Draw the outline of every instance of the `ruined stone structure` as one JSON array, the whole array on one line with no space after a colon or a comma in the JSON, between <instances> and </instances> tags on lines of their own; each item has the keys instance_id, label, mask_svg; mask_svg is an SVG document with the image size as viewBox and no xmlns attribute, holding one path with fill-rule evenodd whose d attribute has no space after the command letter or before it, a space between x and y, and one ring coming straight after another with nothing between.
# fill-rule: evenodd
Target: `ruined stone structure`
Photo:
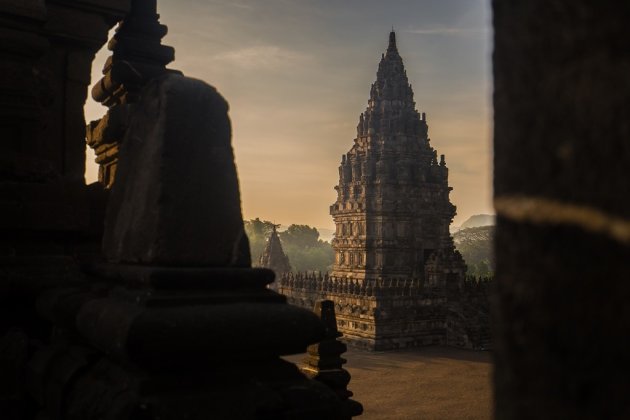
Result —
<instances>
[{"instance_id":1,"label":"ruined stone structure","mask_svg":"<svg viewBox=\"0 0 630 420\"><path fill-rule=\"evenodd\" d=\"M277 276L280 276L291 271L290 261L284 252L275 225L274 225L271 233L266 243L263 253L260 258L260 262L259 266L262 267L267 268L275 272Z\"/></svg>"},{"instance_id":2,"label":"ruined stone structure","mask_svg":"<svg viewBox=\"0 0 630 420\"><path fill-rule=\"evenodd\" d=\"M426 115L416 110L413 92L397 47L395 32L390 32L388 47L379 64L376 82L372 85L367 109L360 115L356 138L350 151L342 157L336 189L338 196L330 211L336 225L336 233L332 243L336 255L332 273L323 283L313 282L314 288L306 292L292 288L290 276L281 281L281 290L296 303L308 306L317 298L333 299L336 304L340 330L352 344L374 349L386 349L433 344L448 344L476 347L482 346L468 336L466 323L462 323L462 293L466 270L462 257L454 248L449 226L455 214L455 207L449 201L448 171L443 154L438 162L437 153L430 145Z\"/></svg>"},{"instance_id":3,"label":"ruined stone structure","mask_svg":"<svg viewBox=\"0 0 630 420\"><path fill-rule=\"evenodd\" d=\"M173 58L173 49L160 44L167 28L159 23L155 0L18 0L0 0L0 121L3 138L0 165L0 393L0 418L10 420L59 419L67 420L124 419L348 419L359 412L348 410L348 398L322 381L310 379L279 356L304 352L308 346L327 338L327 327L312 311L288 305L284 297L268 289L274 273L266 269L252 269L247 239L244 233L227 102L212 86L164 68ZM122 22L109 46L113 52L92 95L110 108L106 116L88 127L88 140L101 164L100 183L84 185L86 134L83 113L94 55L107 40L107 32L118 22Z\"/></svg>"}]
</instances>

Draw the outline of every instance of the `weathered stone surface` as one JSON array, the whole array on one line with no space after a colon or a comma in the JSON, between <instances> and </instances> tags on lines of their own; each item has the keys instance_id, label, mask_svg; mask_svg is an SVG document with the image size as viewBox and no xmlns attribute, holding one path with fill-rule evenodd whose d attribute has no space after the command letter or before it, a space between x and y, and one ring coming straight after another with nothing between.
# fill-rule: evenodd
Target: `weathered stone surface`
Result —
<instances>
[{"instance_id":1,"label":"weathered stone surface","mask_svg":"<svg viewBox=\"0 0 630 420\"><path fill-rule=\"evenodd\" d=\"M0 4L0 12L32 19L44 20L46 16L46 8L44 2L41 0L3 0Z\"/></svg>"},{"instance_id":2,"label":"weathered stone surface","mask_svg":"<svg viewBox=\"0 0 630 420\"><path fill-rule=\"evenodd\" d=\"M455 214L455 207L449 201L448 171L443 155L438 163L437 153L430 145L425 112L421 114L415 108L414 96L392 31L390 35L388 48L379 65L376 82L372 85L367 109L360 116L353 148L343 156L339 171L338 198L329 209L337 227L332 244L336 254L331 277L315 279L311 276L285 276L280 279L279 290L288 296L291 303L309 308L317 299L330 299L336 302L339 329L350 344L374 350L384 350L435 344L449 344L480 348L480 343L468 337L469 324L463 316L462 293L466 268L461 256L454 248L449 226Z\"/></svg>"},{"instance_id":3,"label":"weathered stone surface","mask_svg":"<svg viewBox=\"0 0 630 420\"><path fill-rule=\"evenodd\" d=\"M132 370L125 370L105 358L84 368L82 375L68 385L71 404L65 418L69 420L101 419L130 420L147 419L178 420L183 418L193 420L204 420L209 418L221 420L296 419L312 420L323 419L345 420L350 418L343 415L339 399L323 384L305 378L294 364L279 359L269 363L243 362L236 364L217 363L209 369L191 372L175 381L157 381L151 377Z\"/></svg>"},{"instance_id":4,"label":"weathered stone surface","mask_svg":"<svg viewBox=\"0 0 630 420\"><path fill-rule=\"evenodd\" d=\"M430 145L426 115L416 110L412 88L408 80L402 59L397 49L394 31L390 35L388 48L378 67L377 79L371 88L368 108L361 114L353 147L342 159L339 169L338 199L329 209L337 227L333 245L336 255L332 276L353 278L361 281L394 278L421 278L424 274L424 262L433 253L453 246L448 228L455 214L455 207L449 202L448 170L444 161L438 164L437 153Z\"/></svg>"},{"instance_id":5,"label":"weathered stone surface","mask_svg":"<svg viewBox=\"0 0 630 420\"><path fill-rule=\"evenodd\" d=\"M496 248L498 298L495 312L494 357L495 412L497 419L630 419L628 397L630 390L630 356L627 350L630 333L630 245L630 205L628 169L630 165L630 86L628 79L630 64L627 41L630 37L630 2L597 3L585 0L537 0L521 2L494 0L495 162L494 191L498 216Z\"/></svg>"},{"instance_id":6,"label":"weathered stone surface","mask_svg":"<svg viewBox=\"0 0 630 420\"><path fill-rule=\"evenodd\" d=\"M231 142L231 128L227 113L227 104L214 88L200 81L177 75L169 75L152 82L146 87L138 104L121 149L121 160L117 176L120 181L114 184L107 214L104 250L109 261L161 265L224 266L250 266L240 207L240 198Z\"/></svg>"},{"instance_id":7,"label":"weathered stone surface","mask_svg":"<svg viewBox=\"0 0 630 420\"><path fill-rule=\"evenodd\" d=\"M489 318L489 303L493 282L471 278L466 279L458 291L424 285L418 280L396 279L389 281L378 281L373 284L361 285L357 281L321 276L287 273L278 280L278 291L287 296L290 303L307 309L319 300L331 300L335 302L335 311L339 330L344 334L343 340L354 347L380 351L432 345L447 345L476 349L489 349L491 345Z\"/></svg>"},{"instance_id":8,"label":"weathered stone surface","mask_svg":"<svg viewBox=\"0 0 630 420\"><path fill-rule=\"evenodd\" d=\"M244 360L270 360L278 356L304 352L308 345L323 337L323 327L309 311L289 305L276 294L269 294L219 293L195 292L174 297L164 293L129 293L127 298L141 301L141 306L115 298L95 299L84 304L77 316L77 328L85 337L117 361L156 371L171 371L179 369L204 369L212 365L218 357L225 362L237 363Z\"/></svg>"}]
</instances>

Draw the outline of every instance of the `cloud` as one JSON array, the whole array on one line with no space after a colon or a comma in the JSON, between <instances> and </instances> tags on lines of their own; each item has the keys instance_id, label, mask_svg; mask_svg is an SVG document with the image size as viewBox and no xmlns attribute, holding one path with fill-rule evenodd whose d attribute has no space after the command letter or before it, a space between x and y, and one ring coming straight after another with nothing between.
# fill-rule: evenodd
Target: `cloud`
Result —
<instances>
[{"instance_id":1,"label":"cloud","mask_svg":"<svg viewBox=\"0 0 630 420\"><path fill-rule=\"evenodd\" d=\"M278 46L272 45L263 45L259 46L247 47L217 54L214 59L225 64L245 69L267 70L271 70L283 67L289 67L305 65L311 61L311 57L305 54Z\"/></svg>"},{"instance_id":2,"label":"cloud","mask_svg":"<svg viewBox=\"0 0 630 420\"><path fill-rule=\"evenodd\" d=\"M451 35L458 35L481 34L486 34L489 30L486 28L477 28L455 27L441 26L443 27L417 28L405 30L403 32L412 34L429 35L442 35L446 36Z\"/></svg>"},{"instance_id":3,"label":"cloud","mask_svg":"<svg viewBox=\"0 0 630 420\"><path fill-rule=\"evenodd\" d=\"M248 10L254 10L255 7L251 4L239 2L231 2L231 6L241 9Z\"/></svg>"}]
</instances>

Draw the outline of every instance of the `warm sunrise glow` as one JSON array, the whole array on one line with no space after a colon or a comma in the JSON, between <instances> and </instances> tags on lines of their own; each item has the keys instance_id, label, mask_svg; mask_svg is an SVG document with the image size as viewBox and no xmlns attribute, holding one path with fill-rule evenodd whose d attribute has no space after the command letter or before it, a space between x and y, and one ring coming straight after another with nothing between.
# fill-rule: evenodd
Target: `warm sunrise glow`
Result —
<instances>
[{"instance_id":1,"label":"warm sunrise glow","mask_svg":"<svg viewBox=\"0 0 630 420\"><path fill-rule=\"evenodd\" d=\"M162 43L176 47L177 59L170 67L182 70L186 75L204 80L216 87L230 102L234 146L240 181L244 218L258 217L284 224L300 223L323 228L334 227L328 208L336 198L333 188L337 181L340 156L352 147L359 115L365 108L381 55L387 47L387 38L393 24L397 33L398 47L414 90L418 111L427 113L431 143L445 158L450 171L451 200L458 208L455 226L477 213L491 213L491 122L490 27L488 3L480 0L417 1L305 1L160 0L161 21L170 28ZM88 121L102 116L104 109L89 98L85 115ZM90 150L85 181L94 182L97 169ZM108 52L102 51L95 62L92 79L97 81Z\"/></svg>"}]
</instances>

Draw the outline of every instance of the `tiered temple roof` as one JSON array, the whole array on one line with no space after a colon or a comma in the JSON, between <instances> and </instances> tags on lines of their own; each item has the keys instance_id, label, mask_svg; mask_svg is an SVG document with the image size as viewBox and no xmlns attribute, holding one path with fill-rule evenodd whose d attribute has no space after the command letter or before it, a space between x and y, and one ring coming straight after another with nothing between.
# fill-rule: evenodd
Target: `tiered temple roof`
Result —
<instances>
[{"instance_id":1,"label":"tiered temple roof","mask_svg":"<svg viewBox=\"0 0 630 420\"><path fill-rule=\"evenodd\" d=\"M329 210L337 227L332 244L336 255L332 273L324 276L285 274L278 283L278 290L287 296L290 303L309 308L320 298L334 301L339 330L352 345L375 350L384 350L438 344L479 347L479 340L474 341L471 335L482 336L473 330L479 326L485 306L468 311L463 305L471 294L463 294L466 267L460 254L455 249L448 229L456 210L449 200L448 171L444 157L438 160L436 151L430 146L426 116L417 111L413 92L396 44L396 34L391 32L387 50L381 59L366 110L360 115L356 138L350 151L343 155L339 169L338 197Z\"/></svg>"},{"instance_id":2,"label":"tiered temple roof","mask_svg":"<svg viewBox=\"0 0 630 420\"><path fill-rule=\"evenodd\" d=\"M449 226L455 214L455 208L449 201L448 171L443 155L438 163L437 153L430 145L426 115L417 111L412 88L396 44L396 34L391 32L386 53L382 55L375 81L371 87L367 108L360 116L353 148L343 156L339 170L338 199L330 208L337 227L336 236L332 244L337 253L332 275L362 279L377 279L391 276L421 278L424 274L424 261L436 250L452 248Z\"/></svg>"},{"instance_id":3,"label":"tiered temple roof","mask_svg":"<svg viewBox=\"0 0 630 420\"><path fill-rule=\"evenodd\" d=\"M377 80L372 84L367 109L361 115L356 137L379 133L386 134L426 134L426 126L423 122L421 116L415 108L414 94L406 73L402 58L397 50L395 33L391 31L387 52L383 55L377 71Z\"/></svg>"}]
</instances>

